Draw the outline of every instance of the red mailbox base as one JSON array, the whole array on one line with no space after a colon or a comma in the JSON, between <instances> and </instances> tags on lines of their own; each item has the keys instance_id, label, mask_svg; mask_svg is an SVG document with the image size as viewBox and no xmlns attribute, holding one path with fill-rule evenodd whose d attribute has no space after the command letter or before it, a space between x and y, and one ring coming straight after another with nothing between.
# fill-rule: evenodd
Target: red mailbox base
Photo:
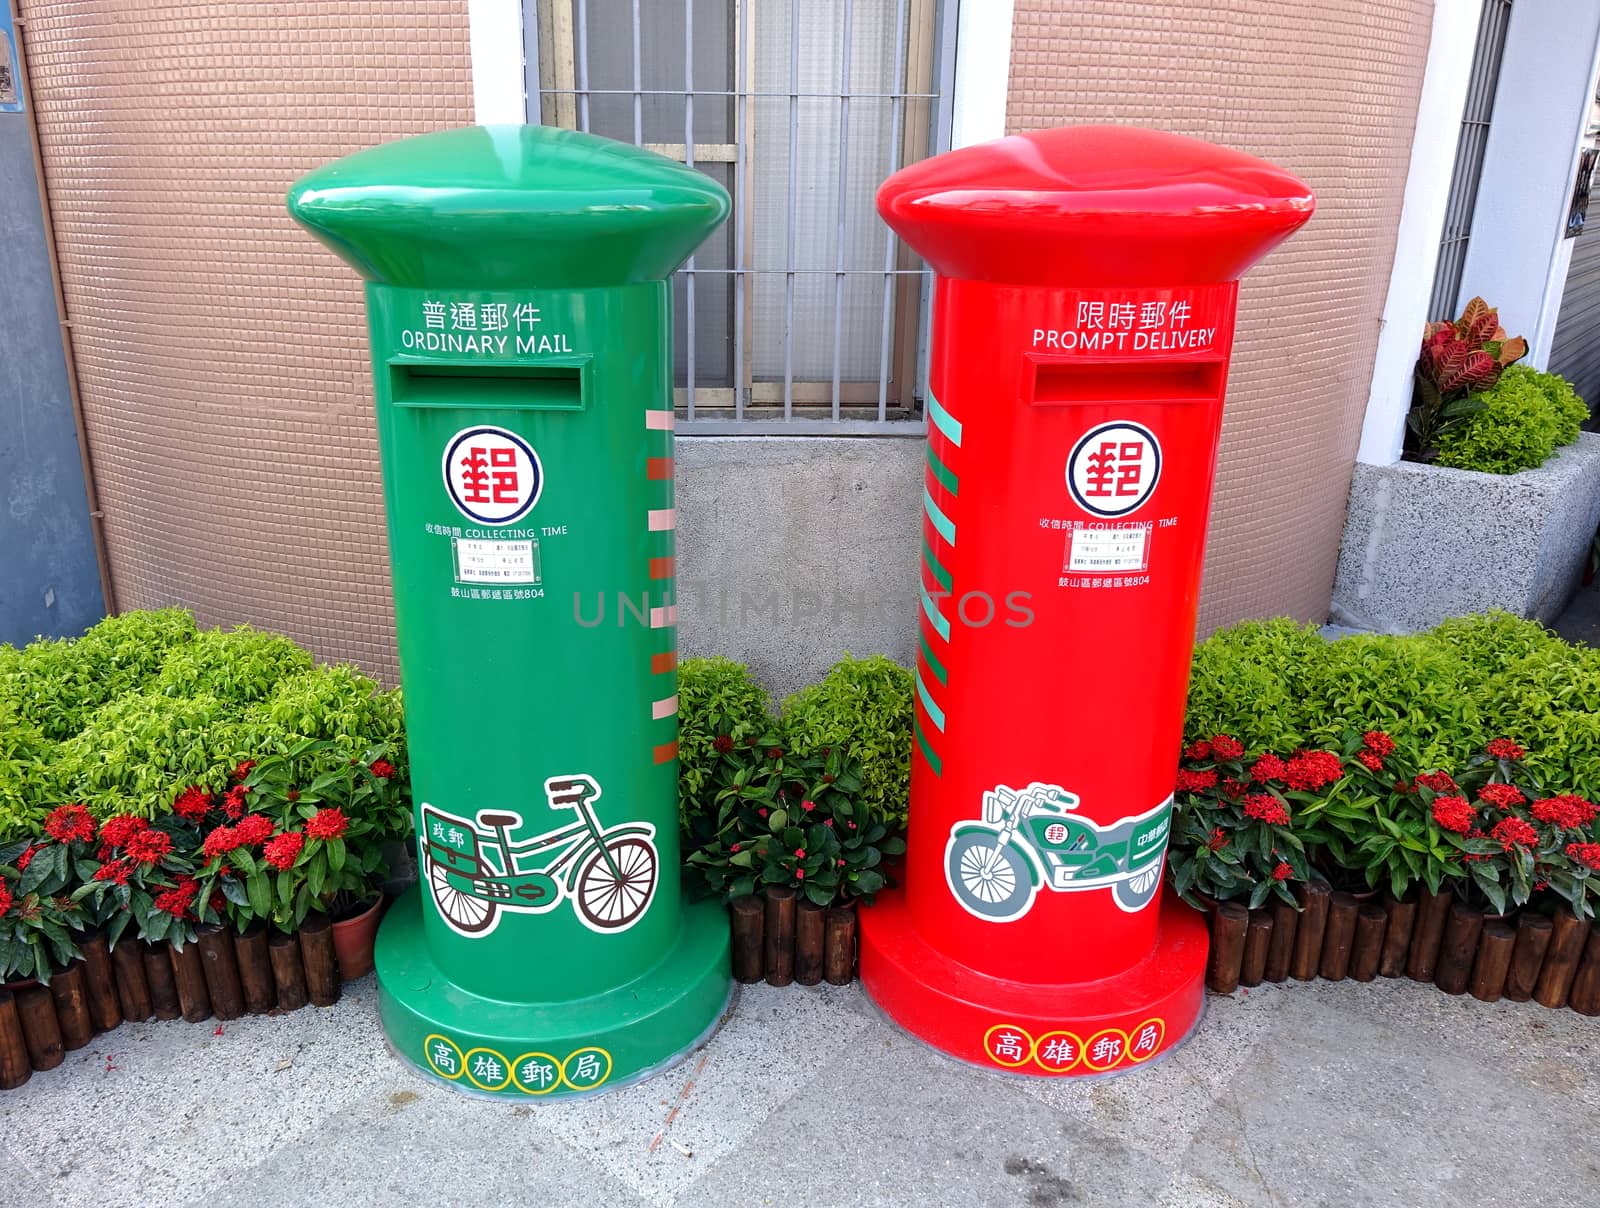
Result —
<instances>
[{"instance_id":1,"label":"red mailbox base","mask_svg":"<svg viewBox=\"0 0 1600 1208\"><path fill-rule=\"evenodd\" d=\"M1098 981L1049 985L1018 982L993 977L956 963L928 943L914 927L901 892L883 892L872 907L861 912L861 979L868 994L897 1024L948 1055L987 1069L1045 1077L1099 1075L1133 1070L1185 1040L1200 1019L1209 938L1203 916L1169 894L1162 907L1156 943L1145 960L1115 976Z\"/></svg>"}]
</instances>

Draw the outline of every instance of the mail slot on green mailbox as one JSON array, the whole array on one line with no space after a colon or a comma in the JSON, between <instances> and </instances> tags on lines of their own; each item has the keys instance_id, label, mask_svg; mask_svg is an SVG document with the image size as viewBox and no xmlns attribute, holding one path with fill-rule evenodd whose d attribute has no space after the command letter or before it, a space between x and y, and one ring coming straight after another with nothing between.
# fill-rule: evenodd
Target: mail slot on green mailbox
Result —
<instances>
[{"instance_id":1,"label":"mail slot on green mailbox","mask_svg":"<svg viewBox=\"0 0 1600 1208\"><path fill-rule=\"evenodd\" d=\"M373 365L421 880L386 916L376 945L381 1017L389 1039L404 1057L451 1085L508 1097L561 1095L612 1087L671 1063L711 1032L730 993L727 922L719 906L680 900L669 274L729 213L728 195L706 176L637 148L573 131L510 125L440 132L384 145L319 168L290 191L290 213L366 278Z\"/></svg>"}]
</instances>

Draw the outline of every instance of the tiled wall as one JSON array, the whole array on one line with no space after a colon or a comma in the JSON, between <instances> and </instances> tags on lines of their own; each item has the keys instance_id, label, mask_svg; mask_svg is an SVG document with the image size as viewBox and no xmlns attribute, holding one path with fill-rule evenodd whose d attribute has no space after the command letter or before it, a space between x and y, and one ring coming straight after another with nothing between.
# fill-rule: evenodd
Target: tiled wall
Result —
<instances>
[{"instance_id":1,"label":"tiled wall","mask_svg":"<svg viewBox=\"0 0 1600 1208\"><path fill-rule=\"evenodd\" d=\"M1375 0L1172 0L1139 4L1120 0L1017 0L1008 117L1010 130L1094 122L1145 125L1230 145L1281 164L1310 183L1319 201L1313 221L1253 271L1243 283L1202 602L1202 631L1243 617L1287 614L1325 620L1389 275L1431 25L1431 4Z\"/></svg>"}]
</instances>

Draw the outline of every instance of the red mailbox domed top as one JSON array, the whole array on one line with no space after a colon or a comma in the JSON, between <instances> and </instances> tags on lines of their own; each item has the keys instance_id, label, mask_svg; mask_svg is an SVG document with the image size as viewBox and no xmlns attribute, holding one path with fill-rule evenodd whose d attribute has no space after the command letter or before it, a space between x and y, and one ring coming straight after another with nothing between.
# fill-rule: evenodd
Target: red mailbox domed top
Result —
<instances>
[{"instance_id":1,"label":"red mailbox domed top","mask_svg":"<svg viewBox=\"0 0 1600 1208\"><path fill-rule=\"evenodd\" d=\"M1287 171L1247 154L1191 138L1131 127L1079 126L1031 132L957 150L906 167L882 184L876 202L884 220L940 273L950 277L1014 284L1090 286L1175 286L1233 281L1311 217L1316 200L1308 186Z\"/></svg>"}]
</instances>

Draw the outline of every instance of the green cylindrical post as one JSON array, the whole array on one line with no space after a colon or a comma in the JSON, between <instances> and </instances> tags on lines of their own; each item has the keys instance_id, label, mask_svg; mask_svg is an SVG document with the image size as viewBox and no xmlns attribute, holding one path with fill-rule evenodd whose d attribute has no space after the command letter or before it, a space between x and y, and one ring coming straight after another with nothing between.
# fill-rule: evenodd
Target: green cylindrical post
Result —
<instances>
[{"instance_id":1,"label":"green cylindrical post","mask_svg":"<svg viewBox=\"0 0 1600 1208\"><path fill-rule=\"evenodd\" d=\"M452 130L378 146L311 172L289 194L290 213L366 278L372 358L421 879L387 916L376 943L381 1017L389 1040L406 1059L453 1086L509 1097L567 1095L612 1087L673 1062L711 1032L730 994L727 920L718 905L684 903L679 888L670 273L729 213L728 194L708 177L649 152L589 135L536 126Z\"/></svg>"}]
</instances>

